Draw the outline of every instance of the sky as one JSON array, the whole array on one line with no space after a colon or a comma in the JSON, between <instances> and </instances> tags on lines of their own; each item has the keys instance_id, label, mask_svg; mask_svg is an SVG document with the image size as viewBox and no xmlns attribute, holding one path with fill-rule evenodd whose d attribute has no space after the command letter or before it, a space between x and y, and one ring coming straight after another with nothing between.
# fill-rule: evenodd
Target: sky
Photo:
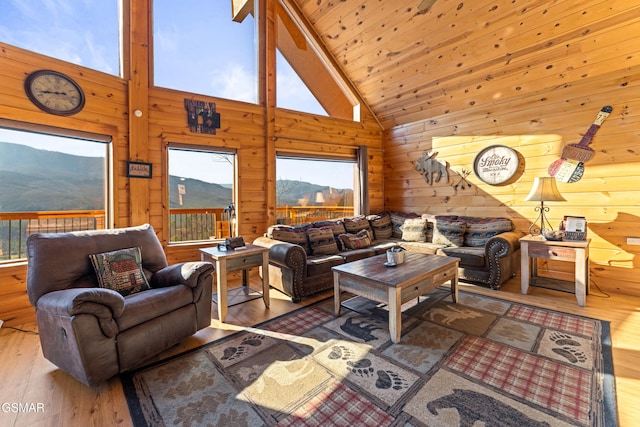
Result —
<instances>
[{"instance_id":1,"label":"sky","mask_svg":"<svg viewBox=\"0 0 640 427\"><path fill-rule=\"evenodd\" d=\"M231 21L231 0L198 1L194 0L157 0L154 5L153 34L155 85L168 87L193 93L256 103L256 56L253 49L255 41L255 21L250 14L241 24ZM118 0L0 0L0 41L113 75L119 75ZM327 115L282 56L277 54L278 106L321 115ZM316 170L315 162L297 166L289 165L288 169L278 168L277 179L298 179L343 188L345 183L353 183L352 174L342 175L335 167L328 176L325 167ZM208 181L219 179L209 171L205 174L198 174L200 168L192 162L178 168L181 175ZM23 143L41 148L43 144L51 150L51 145L34 137ZM89 151L78 153L79 144L73 144L70 150L58 149L67 152L71 151L82 155L93 155ZM202 167L210 166L204 160Z\"/></svg>"}]
</instances>

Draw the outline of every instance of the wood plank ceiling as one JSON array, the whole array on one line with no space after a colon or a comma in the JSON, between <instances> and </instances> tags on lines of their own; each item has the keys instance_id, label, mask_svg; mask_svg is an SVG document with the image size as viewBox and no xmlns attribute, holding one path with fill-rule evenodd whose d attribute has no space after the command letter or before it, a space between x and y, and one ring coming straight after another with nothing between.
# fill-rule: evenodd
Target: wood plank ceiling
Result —
<instances>
[{"instance_id":1,"label":"wood plank ceiling","mask_svg":"<svg viewBox=\"0 0 640 427\"><path fill-rule=\"evenodd\" d=\"M481 102L490 102L494 90L487 90L498 83L493 78L506 76L505 66L513 76L527 71L525 63L517 65L519 57L531 54L546 47L545 43L559 42L554 26L578 11L581 2L571 1L561 5L557 1L515 0L509 2L497 0L452 1L448 0L363 0L359 1L333 0L294 0L372 110L385 129L427 119L432 116L451 113ZM546 32L542 38L540 31ZM562 16L557 15L559 8Z\"/></svg>"}]
</instances>

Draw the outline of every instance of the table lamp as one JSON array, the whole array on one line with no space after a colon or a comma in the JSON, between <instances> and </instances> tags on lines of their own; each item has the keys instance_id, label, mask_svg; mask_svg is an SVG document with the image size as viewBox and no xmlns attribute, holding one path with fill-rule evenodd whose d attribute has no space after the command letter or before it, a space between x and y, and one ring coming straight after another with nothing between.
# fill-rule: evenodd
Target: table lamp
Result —
<instances>
[{"instance_id":1,"label":"table lamp","mask_svg":"<svg viewBox=\"0 0 640 427\"><path fill-rule=\"evenodd\" d=\"M542 234L544 230L553 230L553 227L546 217L546 214L549 210L549 208L544 206L544 201L567 201L560 193L557 187L555 178L551 177L536 177L534 180L533 186L525 201L540 201L540 206L535 206L535 211L539 213L535 221L531 225L528 232L532 235L537 235ZM540 225L538 228L537 223L539 219Z\"/></svg>"}]
</instances>

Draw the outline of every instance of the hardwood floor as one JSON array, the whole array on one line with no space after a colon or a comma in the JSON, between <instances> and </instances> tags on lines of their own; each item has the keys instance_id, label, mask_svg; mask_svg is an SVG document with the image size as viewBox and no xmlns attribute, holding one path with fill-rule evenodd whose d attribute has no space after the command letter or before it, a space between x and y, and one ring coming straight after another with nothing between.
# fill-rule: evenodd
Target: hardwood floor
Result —
<instances>
[{"instance_id":1,"label":"hardwood floor","mask_svg":"<svg viewBox=\"0 0 640 427\"><path fill-rule=\"evenodd\" d=\"M0 331L0 405L0 426L128 426L132 424L120 381L117 377L99 386L87 387L59 370L42 356L38 336L32 333L3 327ZM615 294L606 297L593 285L585 307L578 306L574 295L540 288L530 288L529 295L520 295L520 280L516 278L506 283L499 292L462 283L460 289L468 291L609 321L611 325L614 367L616 383L619 426L636 426L640 417L640 409L637 404L640 398L640 298ZM230 307L225 325L214 319L211 326L160 355L157 360L198 346L239 330L244 326L250 326L329 296L330 292L305 300L303 304L294 304L284 295L277 291L271 290L271 308L266 310L261 299ZM34 412L13 412L7 403L33 404ZM35 331L35 324L28 324L20 327L27 331ZM214 318L217 311L214 304Z\"/></svg>"}]
</instances>

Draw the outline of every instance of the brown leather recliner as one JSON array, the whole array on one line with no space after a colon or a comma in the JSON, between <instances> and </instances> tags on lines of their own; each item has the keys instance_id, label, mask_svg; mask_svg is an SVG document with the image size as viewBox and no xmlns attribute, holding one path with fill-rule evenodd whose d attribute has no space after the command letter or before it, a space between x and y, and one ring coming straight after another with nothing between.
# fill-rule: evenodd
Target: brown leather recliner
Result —
<instances>
[{"instance_id":1,"label":"brown leather recliner","mask_svg":"<svg viewBox=\"0 0 640 427\"><path fill-rule=\"evenodd\" d=\"M152 226L146 225L117 229L51 234L35 233L27 238L28 267L27 289L30 302L35 307L40 340L44 356L61 369L86 385L95 385L117 374L134 368L146 360L210 325L213 264L205 262L189 262L168 266L165 254ZM100 288L89 255L140 246L142 258L142 268L151 288L125 297L113 290Z\"/></svg>"}]
</instances>

